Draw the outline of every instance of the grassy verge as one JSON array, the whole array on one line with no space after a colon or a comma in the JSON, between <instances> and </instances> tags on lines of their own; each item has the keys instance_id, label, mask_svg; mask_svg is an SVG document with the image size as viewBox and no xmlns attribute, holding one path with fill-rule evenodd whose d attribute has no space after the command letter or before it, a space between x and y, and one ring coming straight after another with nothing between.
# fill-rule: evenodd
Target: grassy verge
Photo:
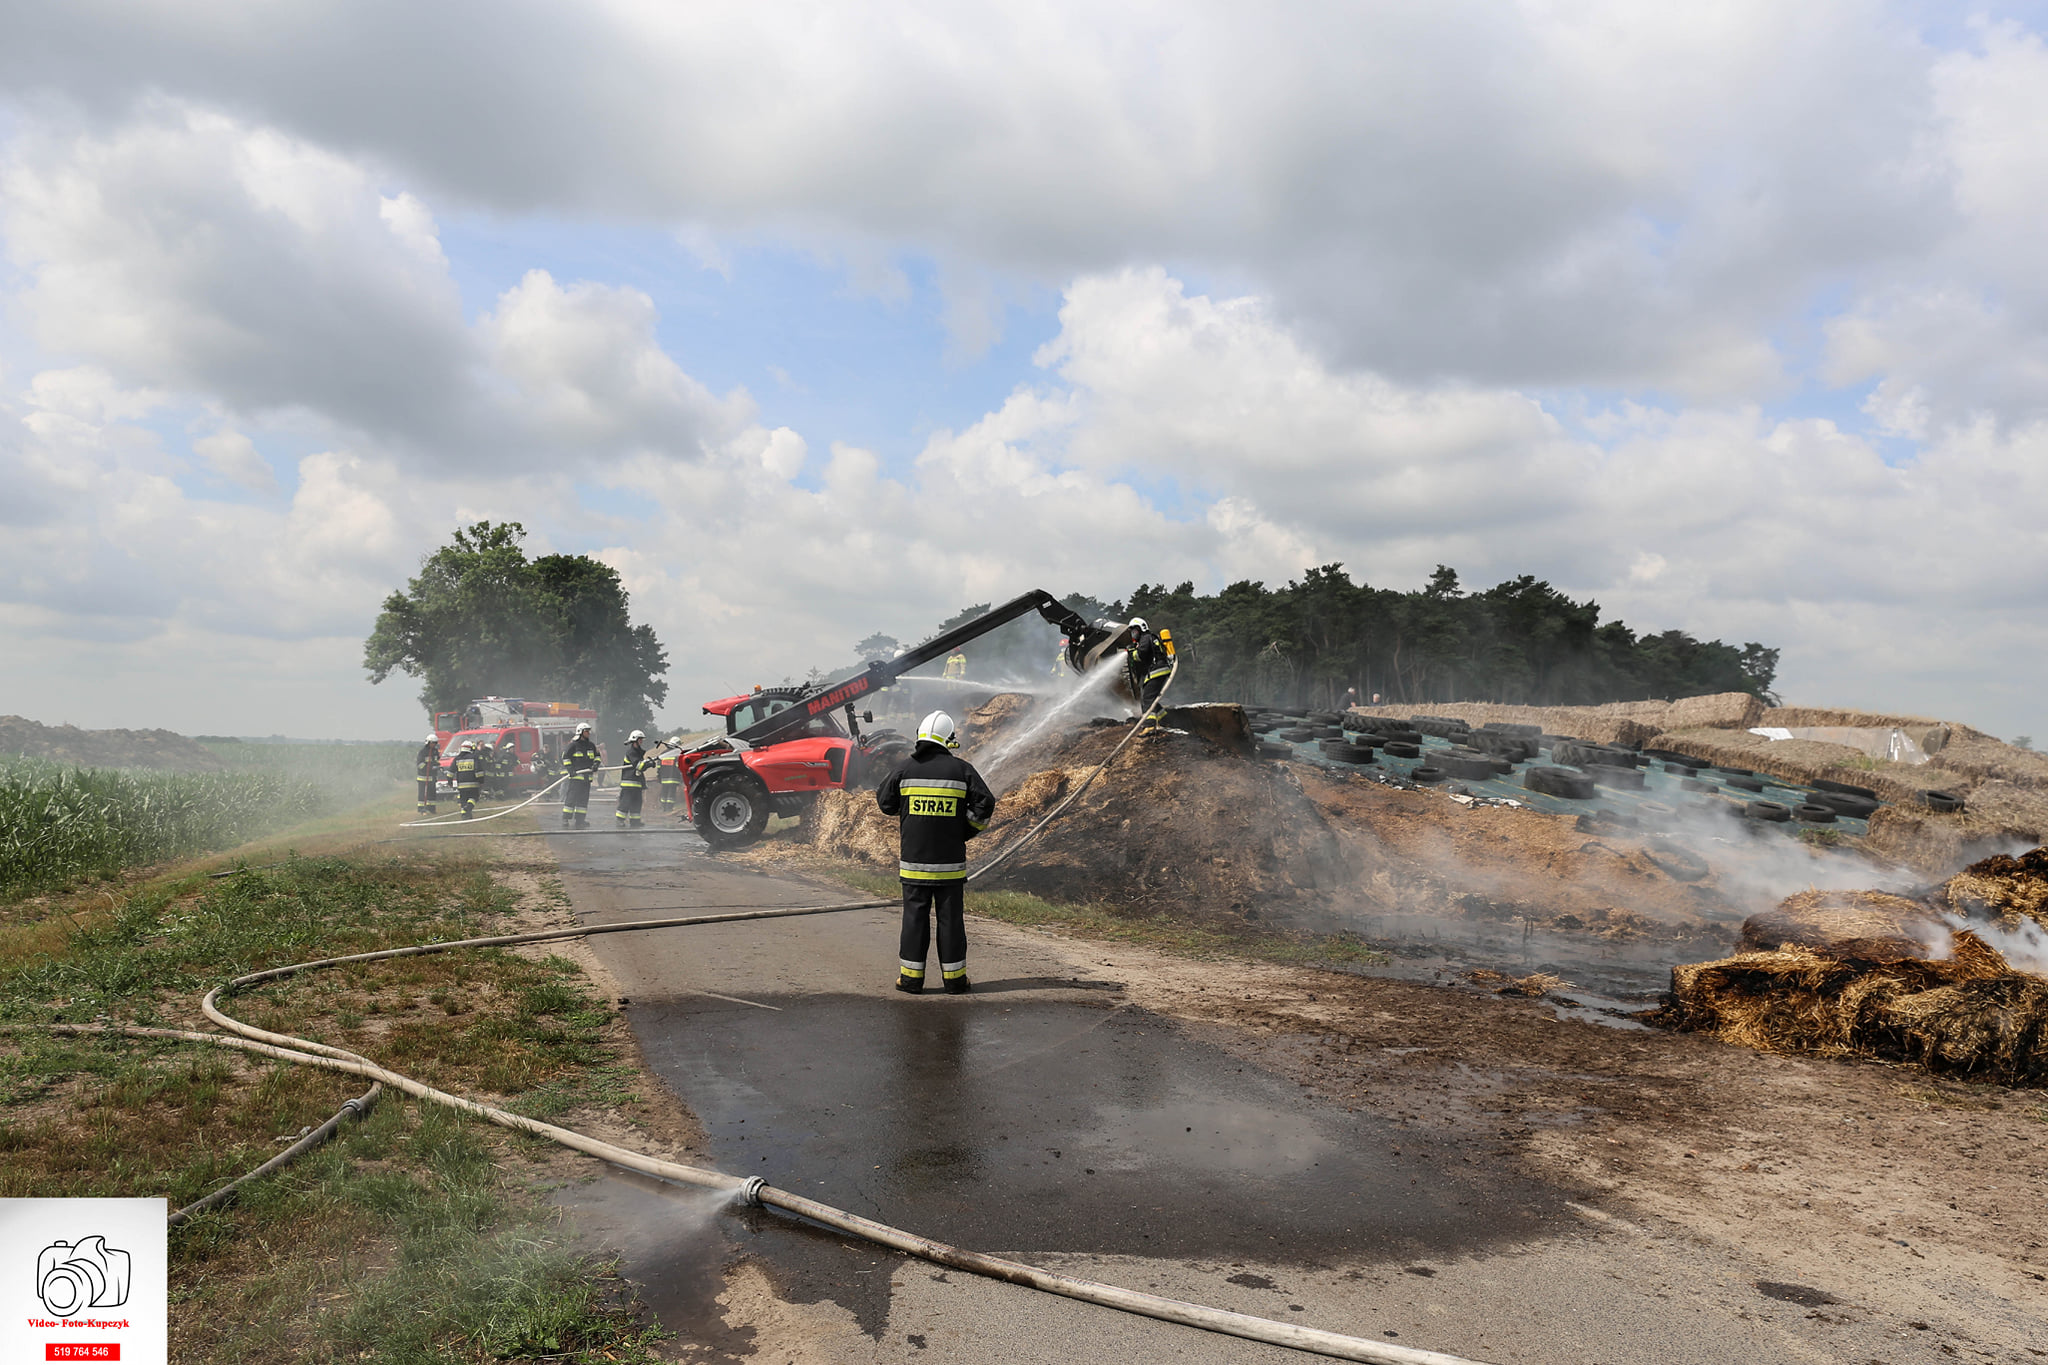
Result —
<instances>
[{"instance_id":1,"label":"grassy verge","mask_svg":"<svg viewBox=\"0 0 2048 1365\"><path fill-rule=\"evenodd\" d=\"M1384 964L1390 957L1352 934L1319 935L1256 930L1229 930L1159 914L1140 918L1102 906L1074 906L1047 901L1027 893L1004 890L981 891L969 887L967 912L1011 924L1058 928L1077 937L1143 945L1187 956L1206 958L1226 956L1246 957L1285 965L1355 967ZM873 895L898 895L900 882L887 874L838 863L820 869L848 885Z\"/></svg>"},{"instance_id":2,"label":"grassy verge","mask_svg":"<svg viewBox=\"0 0 2048 1365\"><path fill-rule=\"evenodd\" d=\"M388 1093L375 1112L324 1148L171 1236L173 1358L209 1362L325 1361L652 1360L653 1333L619 1284L568 1246L534 1196L553 1149ZM142 882L93 911L0 962L0 1022L32 1024L56 1021L198 1025L197 997L226 978L264 966L427 940L506 931L527 911L479 840L456 848L295 857L248 849L245 861L283 864L213 881L195 869ZM20 1032L0 1037L0 1195L163 1195L176 1207L258 1164L365 1086L354 1078L196 1046ZM254 1023L356 1049L422 1080L541 1116L636 1103L620 1025L570 961L486 950L329 970L239 997L229 1008ZM36 929L21 906L10 929Z\"/></svg>"}]
</instances>

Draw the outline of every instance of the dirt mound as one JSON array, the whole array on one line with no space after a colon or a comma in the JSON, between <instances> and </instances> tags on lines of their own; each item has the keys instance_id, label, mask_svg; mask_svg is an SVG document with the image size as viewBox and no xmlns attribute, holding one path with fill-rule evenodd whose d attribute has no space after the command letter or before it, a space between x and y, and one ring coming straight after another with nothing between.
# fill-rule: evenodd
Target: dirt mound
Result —
<instances>
[{"instance_id":1,"label":"dirt mound","mask_svg":"<svg viewBox=\"0 0 2048 1365\"><path fill-rule=\"evenodd\" d=\"M51 727L17 716L0 716L0 755L17 755L83 767L153 769L176 771L215 771L227 766L220 758L193 740L168 730L82 730L70 725Z\"/></svg>"},{"instance_id":2,"label":"dirt mound","mask_svg":"<svg viewBox=\"0 0 2048 1365\"><path fill-rule=\"evenodd\" d=\"M981 889L1017 889L1065 903L1099 903L1123 913L1255 919L1350 883L1355 874L1335 833L1283 767L1246 758L1232 747L1189 733L1168 732L1137 738L1047 832L975 886ZM1128 722L1089 726L1032 744L1027 777L1000 798L991 827L970 845L970 861L980 865L1008 847L1079 786L1130 730ZM803 827L814 849L881 869L895 866L898 849L897 821L881 815L870 792L824 792ZM990 740L1003 734L997 719L1015 722L1025 711L983 718Z\"/></svg>"},{"instance_id":3,"label":"dirt mound","mask_svg":"<svg viewBox=\"0 0 2048 1365\"><path fill-rule=\"evenodd\" d=\"M1993 924L2008 930L2020 928L2026 919L2048 930L2048 845L2014 857L1998 854L1973 864L1944 884L1939 897L1945 906L1966 919Z\"/></svg>"},{"instance_id":4,"label":"dirt mound","mask_svg":"<svg viewBox=\"0 0 2048 1365\"><path fill-rule=\"evenodd\" d=\"M2048 978L2014 969L2002 954L1971 929L1956 929L1943 954L1945 933L1938 909L2009 930L2025 918L2048 925L2048 848L2038 848L2020 858L1996 857L1977 863L1942 887L1933 906L1878 892L1805 892L1744 924L1743 946L1778 948L1673 968L1671 998L1661 1022L1769 1051L1874 1055L1916 1061L1928 1067L2011 1084L2048 1085Z\"/></svg>"},{"instance_id":5,"label":"dirt mound","mask_svg":"<svg viewBox=\"0 0 2048 1365\"><path fill-rule=\"evenodd\" d=\"M1750 917L1743 923L1738 947L1756 952L1798 947L1837 958L1882 962L1927 958L1949 938L1949 931L1928 907L1915 901L1882 892L1809 890L1788 898L1774 909Z\"/></svg>"}]
</instances>

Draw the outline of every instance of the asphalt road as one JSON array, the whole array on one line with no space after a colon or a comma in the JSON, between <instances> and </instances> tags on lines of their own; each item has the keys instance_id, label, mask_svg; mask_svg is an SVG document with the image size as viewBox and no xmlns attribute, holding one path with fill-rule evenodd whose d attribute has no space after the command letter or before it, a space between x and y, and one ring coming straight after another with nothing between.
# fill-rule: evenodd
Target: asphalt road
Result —
<instances>
[{"instance_id":1,"label":"asphalt road","mask_svg":"<svg viewBox=\"0 0 2048 1365\"><path fill-rule=\"evenodd\" d=\"M860 912L603 937L589 941L630 1000L626 1013L652 1067L703 1124L717 1165L925 1235L1102 1280L1273 1318L1496 1362L1904 1361L1928 1354L1876 1322L1853 1322L1757 1292L1756 1281L1785 1277L1730 1247L1586 1208L1576 1191L1512 1175L1493 1148L1417 1137L1263 1070L1209 1032L1123 1004L1120 983L1076 942L970 919L971 996L895 993L895 913ZM722 1208L707 1195L616 1172L560 1196L591 1240L615 1249L659 1315L696 1349L687 1357L856 1362L940 1359L974 1362L1302 1361L1300 1354L1132 1317L909 1260L769 1212ZM848 899L846 891L731 866L685 835L552 840L573 906L588 923L701 907L813 904ZM735 1266L764 1271L775 1311L731 1290Z\"/></svg>"}]
</instances>

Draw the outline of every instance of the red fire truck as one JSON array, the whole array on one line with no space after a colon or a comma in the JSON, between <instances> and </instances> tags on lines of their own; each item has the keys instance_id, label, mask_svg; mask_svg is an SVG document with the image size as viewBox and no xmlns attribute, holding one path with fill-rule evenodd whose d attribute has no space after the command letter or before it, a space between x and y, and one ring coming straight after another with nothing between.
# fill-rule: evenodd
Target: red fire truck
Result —
<instances>
[{"instance_id":1,"label":"red fire truck","mask_svg":"<svg viewBox=\"0 0 2048 1365\"><path fill-rule=\"evenodd\" d=\"M441 786L452 787L451 761L463 742L474 739L486 756L487 784L508 791L532 791L560 776L562 753L574 736L578 723L596 724L597 712L575 704L493 696L475 700L460 709L434 712L432 725L441 745Z\"/></svg>"}]
</instances>

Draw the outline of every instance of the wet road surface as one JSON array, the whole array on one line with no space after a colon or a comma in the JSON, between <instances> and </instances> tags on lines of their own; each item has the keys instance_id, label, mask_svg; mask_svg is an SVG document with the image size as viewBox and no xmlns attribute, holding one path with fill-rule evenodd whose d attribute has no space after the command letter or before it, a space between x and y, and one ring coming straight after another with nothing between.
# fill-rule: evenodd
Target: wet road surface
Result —
<instances>
[{"instance_id":1,"label":"wet road surface","mask_svg":"<svg viewBox=\"0 0 2048 1365\"><path fill-rule=\"evenodd\" d=\"M1484 1150L1394 1127L1247 1062L1195 1027L1122 1004L1119 982L1097 973L1083 944L970 919L971 996L894 993L896 913L873 910L591 939L630 1002L625 1012L651 1067L704 1125L713 1164L953 1244L1225 1308L1494 1361L1703 1361L1832 1357L1794 1348L1769 1312L1751 1313L1753 1269L1728 1252L1573 1211L1574 1192L1504 1175ZM657 1313L708 1357L874 1361L926 1358L1001 1361L1302 1361L1300 1354L1138 1319L915 1262L768 1212L727 1209L714 1197L615 1172L558 1196L590 1236L615 1249ZM704 908L828 903L851 898L844 889L723 864L690 834L669 838L552 840L572 904L588 923ZM738 1260L765 1270L779 1314L771 1330L727 1326L718 1271Z\"/></svg>"}]
</instances>

